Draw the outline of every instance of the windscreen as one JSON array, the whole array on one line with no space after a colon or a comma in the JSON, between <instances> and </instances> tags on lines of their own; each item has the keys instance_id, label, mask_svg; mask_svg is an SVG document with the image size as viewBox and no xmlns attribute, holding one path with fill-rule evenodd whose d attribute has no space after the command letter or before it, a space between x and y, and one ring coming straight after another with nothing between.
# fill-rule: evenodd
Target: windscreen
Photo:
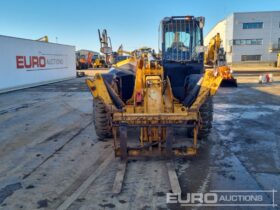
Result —
<instances>
[{"instance_id":1,"label":"windscreen","mask_svg":"<svg viewBox=\"0 0 280 210\"><path fill-rule=\"evenodd\" d=\"M163 45L162 47L164 60L179 61L184 61L195 60L197 59L197 55L195 51L196 47L201 45L201 33L197 21L188 21L184 19L178 20L171 20L167 22L164 22L163 29Z\"/></svg>"}]
</instances>

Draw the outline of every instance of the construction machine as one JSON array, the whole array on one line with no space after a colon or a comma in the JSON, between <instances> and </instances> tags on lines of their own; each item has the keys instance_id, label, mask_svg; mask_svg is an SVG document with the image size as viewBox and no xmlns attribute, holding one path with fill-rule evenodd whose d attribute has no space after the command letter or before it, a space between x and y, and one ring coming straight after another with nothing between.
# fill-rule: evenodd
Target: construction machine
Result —
<instances>
[{"instance_id":1,"label":"construction machine","mask_svg":"<svg viewBox=\"0 0 280 210\"><path fill-rule=\"evenodd\" d=\"M105 28L102 32L102 34L98 28L98 32L100 43L100 52L104 54L105 56L105 64L109 67L121 61L125 60L132 56L130 56L132 52L124 51L122 45L120 45L117 51L113 51L113 49L111 39L109 35L108 37L107 31Z\"/></svg>"},{"instance_id":2,"label":"construction machine","mask_svg":"<svg viewBox=\"0 0 280 210\"><path fill-rule=\"evenodd\" d=\"M81 52L76 52L76 69L87 69L92 67L92 61L93 53L88 51L87 54L81 54Z\"/></svg>"},{"instance_id":3,"label":"construction machine","mask_svg":"<svg viewBox=\"0 0 280 210\"><path fill-rule=\"evenodd\" d=\"M102 32L102 34L98 28L98 32L100 44L100 52L104 54L105 56L105 61L108 66L110 66L112 62L111 61L113 52L112 47L111 38L108 36L107 31L105 28Z\"/></svg>"},{"instance_id":4,"label":"construction machine","mask_svg":"<svg viewBox=\"0 0 280 210\"><path fill-rule=\"evenodd\" d=\"M123 50L123 46L121 45L118 49L116 59L114 60L118 61L112 65L114 68L131 71L134 73L136 72L137 60L141 58L141 55L146 54L151 56L154 58L156 57L154 56L155 54L153 49L147 47L143 47L138 49L133 50L132 52L125 50Z\"/></svg>"},{"instance_id":5,"label":"construction machine","mask_svg":"<svg viewBox=\"0 0 280 210\"><path fill-rule=\"evenodd\" d=\"M94 58L93 65L92 63L93 68L107 68L107 66L105 60L104 60L100 58L96 58L95 60Z\"/></svg>"},{"instance_id":6,"label":"construction machine","mask_svg":"<svg viewBox=\"0 0 280 210\"><path fill-rule=\"evenodd\" d=\"M212 68L218 66L219 66L220 69L223 76L223 79L221 85L223 87L237 87L237 80L233 77L232 72L232 71L226 62L226 52L225 54L224 49L222 46L222 40L219 33L218 33L213 37L211 38L207 47L207 51L205 52L204 61L206 68Z\"/></svg>"},{"instance_id":7,"label":"construction machine","mask_svg":"<svg viewBox=\"0 0 280 210\"><path fill-rule=\"evenodd\" d=\"M161 21L162 55L161 60L157 60L150 51L144 50L132 58L136 62L134 70L121 69L115 66L107 74L96 74L93 79L87 79L86 82L93 96L95 130L100 140L113 137L115 157L120 157L123 162L130 158L141 157L161 157L170 158L176 156L184 157L196 155L198 151L198 142L200 138L206 140L212 126L213 110L212 97L216 92L223 78L219 66L212 69L204 69L204 62L203 31L204 21L203 17L184 16L166 17ZM175 139L174 132L178 128L185 128L190 138ZM129 129L139 133L139 138L128 138ZM122 185L115 182L115 192L119 192ZM118 179L123 178L125 170L118 170L123 172L122 175L117 174Z\"/></svg>"},{"instance_id":8,"label":"construction machine","mask_svg":"<svg viewBox=\"0 0 280 210\"><path fill-rule=\"evenodd\" d=\"M38 39L37 40L37 41L48 42L49 42L48 36L44 36Z\"/></svg>"},{"instance_id":9,"label":"construction machine","mask_svg":"<svg viewBox=\"0 0 280 210\"><path fill-rule=\"evenodd\" d=\"M105 60L104 56L100 55L94 55L92 58L92 67L95 68L106 68L108 67Z\"/></svg>"}]
</instances>

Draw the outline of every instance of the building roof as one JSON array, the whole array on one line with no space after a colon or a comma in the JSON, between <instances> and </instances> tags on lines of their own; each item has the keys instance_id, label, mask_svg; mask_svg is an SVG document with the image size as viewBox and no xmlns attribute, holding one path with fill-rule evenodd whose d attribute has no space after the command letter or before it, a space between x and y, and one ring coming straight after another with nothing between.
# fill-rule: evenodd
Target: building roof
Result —
<instances>
[{"instance_id":1,"label":"building roof","mask_svg":"<svg viewBox=\"0 0 280 210\"><path fill-rule=\"evenodd\" d=\"M94 54L99 54L101 53L94 51L85 49L81 49L76 51L77 52L87 53L90 52Z\"/></svg>"},{"instance_id":2,"label":"building roof","mask_svg":"<svg viewBox=\"0 0 280 210\"><path fill-rule=\"evenodd\" d=\"M65 46L76 47L73 45L63 44L59 43L49 42L42 41L30 39L18 37L9 36L5 35L0 35L0 37L10 38L12 39L16 39L28 41L37 42L48 44L59 45Z\"/></svg>"},{"instance_id":3,"label":"building roof","mask_svg":"<svg viewBox=\"0 0 280 210\"><path fill-rule=\"evenodd\" d=\"M279 9L278 11L255 11L241 12L235 12L231 14L240 14L253 13L280 13Z\"/></svg>"}]
</instances>

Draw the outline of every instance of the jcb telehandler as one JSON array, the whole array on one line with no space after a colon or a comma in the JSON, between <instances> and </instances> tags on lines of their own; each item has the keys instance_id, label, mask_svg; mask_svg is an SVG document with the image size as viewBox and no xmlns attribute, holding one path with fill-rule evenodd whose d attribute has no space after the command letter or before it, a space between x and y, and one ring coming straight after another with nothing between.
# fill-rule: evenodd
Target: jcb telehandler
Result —
<instances>
[{"instance_id":1,"label":"jcb telehandler","mask_svg":"<svg viewBox=\"0 0 280 210\"><path fill-rule=\"evenodd\" d=\"M149 53L143 53L136 58L136 68L133 70L125 70L116 68L112 68L107 74L96 74L94 78L86 81L89 88L93 96L94 112L94 122L97 135L102 139L114 137L114 144L115 156L119 157L123 160L137 156L163 156L169 158L173 156L187 156L197 154L198 144L198 138L206 139L212 126L213 112L212 96L215 94L222 80L222 76L218 68L205 70L204 65L203 29L204 23L204 17L182 16L164 18L161 23L162 60L157 60ZM191 145L184 145L185 139L179 142L174 139L173 131L175 127L183 127L189 130L188 134L192 138ZM132 127L135 130L139 129L139 137L137 145L133 144L133 140L127 136L128 127Z\"/></svg>"}]
</instances>

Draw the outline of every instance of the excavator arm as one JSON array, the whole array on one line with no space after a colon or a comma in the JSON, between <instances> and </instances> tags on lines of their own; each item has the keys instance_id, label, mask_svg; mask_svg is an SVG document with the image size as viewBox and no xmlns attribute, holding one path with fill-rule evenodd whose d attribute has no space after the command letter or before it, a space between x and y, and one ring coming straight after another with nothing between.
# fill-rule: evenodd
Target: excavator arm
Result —
<instances>
[{"instance_id":1,"label":"excavator arm","mask_svg":"<svg viewBox=\"0 0 280 210\"><path fill-rule=\"evenodd\" d=\"M217 65L218 56L219 50L220 49L222 40L221 41L220 34L218 33L213 37L212 37L209 43L207 48L207 52L205 53L204 62L207 65Z\"/></svg>"},{"instance_id":2,"label":"excavator arm","mask_svg":"<svg viewBox=\"0 0 280 210\"><path fill-rule=\"evenodd\" d=\"M235 78L233 77L232 72L230 68L226 63L226 57L224 51L224 50L221 45L222 41L222 40L219 33L218 33L213 37L212 37L207 47L207 51L206 51L204 59L204 63L206 67L214 68L218 68L223 78L221 85L221 86L232 87L237 87L237 82Z\"/></svg>"}]
</instances>

